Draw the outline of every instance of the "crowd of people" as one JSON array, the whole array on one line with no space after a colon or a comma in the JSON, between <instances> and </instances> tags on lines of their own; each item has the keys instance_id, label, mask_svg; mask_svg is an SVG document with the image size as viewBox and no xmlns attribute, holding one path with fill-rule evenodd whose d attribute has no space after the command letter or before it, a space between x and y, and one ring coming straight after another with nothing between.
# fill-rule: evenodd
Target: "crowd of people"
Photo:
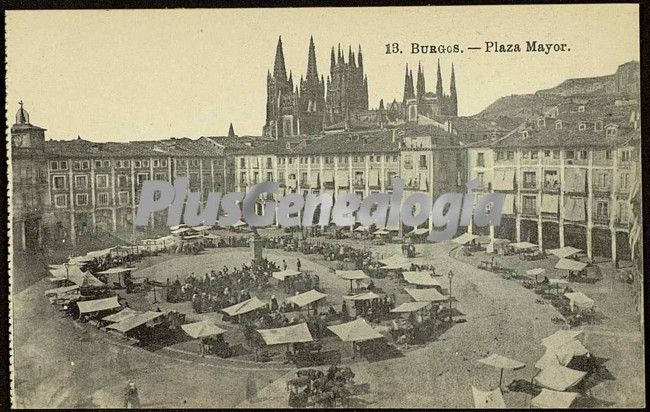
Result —
<instances>
[{"instance_id":1,"label":"crowd of people","mask_svg":"<svg viewBox=\"0 0 650 412\"><path fill-rule=\"evenodd\" d=\"M385 319L390 315L390 310L395 308L395 295L366 300L354 300L354 307L356 315L371 321L377 321Z\"/></svg>"}]
</instances>

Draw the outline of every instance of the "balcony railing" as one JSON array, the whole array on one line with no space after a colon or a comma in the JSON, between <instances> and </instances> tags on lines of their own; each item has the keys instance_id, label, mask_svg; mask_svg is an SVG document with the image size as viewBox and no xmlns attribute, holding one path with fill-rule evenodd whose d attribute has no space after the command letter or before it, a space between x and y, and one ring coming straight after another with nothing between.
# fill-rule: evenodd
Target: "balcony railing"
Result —
<instances>
[{"instance_id":1,"label":"balcony railing","mask_svg":"<svg viewBox=\"0 0 650 412\"><path fill-rule=\"evenodd\" d=\"M524 181L522 185L522 189L537 189L537 182L530 182Z\"/></svg>"},{"instance_id":2,"label":"balcony railing","mask_svg":"<svg viewBox=\"0 0 650 412\"><path fill-rule=\"evenodd\" d=\"M529 215L536 216L537 214L537 210L534 208L522 208L522 215Z\"/></svg>"},{"instance_id":3,"label":"balcony railing","mask_svg":"<svg viewBox=\"0 0 650 412\"><path fill-rule=\"evenodd\" d=\"M543 190L548 191L558 191L560 190L560 186L559 182L544 182L543 186Z\"/></svg>"}]
</instances>

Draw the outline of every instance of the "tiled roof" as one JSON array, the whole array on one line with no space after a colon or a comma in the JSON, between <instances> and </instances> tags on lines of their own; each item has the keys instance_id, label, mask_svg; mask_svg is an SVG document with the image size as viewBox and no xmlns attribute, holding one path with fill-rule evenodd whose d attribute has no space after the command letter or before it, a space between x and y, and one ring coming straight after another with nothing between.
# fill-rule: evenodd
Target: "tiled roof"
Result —
<instances>
[{"instance_id":1,"label":"tiled roof","mask_svg":"<svg viewBox=\"0 0 650 412\"><path fill-rule=\"evenodd\" d=\"M120 143L116 142L94 142L79 138L74 140L46 140L44 150L46 154L63 157L135 157L159 157L163 156L188 157L220 156L219 150L206 142L184 138L173 138L156 141L137 141Z\"/></svg>"},{"instance_id":2,"label":"tiled roof","mask_svg":"<svg viewBox=\"0 0 650 412\"><path fill-rule=\"evenodd\" d=\"M597 132L594 129L580 130L576 127L564 127L561 129L550 128L534 129L528 129L528 136L524 137L522 131L517 130L498 140L492 145L495 147L542 147L546 148L557 147L613 147L618 146L629 140L634 130L626 128L619 128L615 136L606 136L606 130L602 130Z\"/></svg>"}]
</instances>

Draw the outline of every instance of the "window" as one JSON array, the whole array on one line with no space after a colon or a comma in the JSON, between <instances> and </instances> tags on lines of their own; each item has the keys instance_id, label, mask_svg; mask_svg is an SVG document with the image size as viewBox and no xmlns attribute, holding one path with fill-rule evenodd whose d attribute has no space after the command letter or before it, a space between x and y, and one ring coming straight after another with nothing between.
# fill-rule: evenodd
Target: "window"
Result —
<instances>
[{"instance_id":1,"label":"window","mask_svg":"<svg viewBox=\"0 0 650 412\"><path fill-rule=\"evenodd\" d=\"M306 172L302 172L300 176L300 183L304 185L306 185L308 181L307 177L307 173Z\"/></svg>"},{"instance_id":2,"label":"window","mask_svg":"<svg viewBox=\"0 0 650 412\"><path fill-rule=\"evenodd\" d=\"M84 170L88 170L90 167L90 161L85 160L87 161L81 161L81 169Z\"/></svg>"},{"instance_id":3,"label":"window","mask_svg":"<svg viewBox=\"0 0 650 412\"><path fill-rule=\"evenodd\" d=\"M596 186L601 189L606 189L609 185L609 173L605 172L598 172L596 176Z\"/></svg>"},{"instance_id":4,"label":"window","mask_svg":"<svg viewBox=\"0 0 650 412\"><path fill-rule=\"evenodd\" d=\"M525 130L521 132L522 139L523 138L528 138L529 136L529 134L527 130Z\"/></svg>"},{"instance_id":5,"label":"window","mask_svg":"<svg viewBox=\"0 0 650 412\"><path fill-rule=\"evenodd\" d=\"M578 107L578 112L584 112L585 110L585 106L582 105Z\"/></svg>"},{"instance_id":6,"label":"window","mask_svg":"<svg viewBox=\"0 0 650 412\"><path fill-rule=\"evenodd\" d=\"M53 170L58 170L59 166L59 163L54 161L50 162L50 169Z\"/></svg>"},{"instance_id":7,"label":"window","mask_svg":"<svg viewBox=\"0 0 650 412\"><path fill-rule=\"evenodd\" d=\"M621 189L627 189L630 187L629 174L629 173L624 172L620 174L620 185Z\"/></svg>"},{"instance_id":8,"label":"window","mask_svg":"<svg viewBox=\"0 0 650 412\"><path fill-rule=\"evenodd\" d=\"M160 161L158 159L154 159L153 162L153 167L159 167L160 165Z\"/></svg>"},{"instance_id":9,"label":"window","mask_svg":"<svg viewBox=\"0 0 650 412\"><path fill-rule=\"evenodd\" d=\"M560 158L560 151L558 150L553 150L552 153L552 158L556 160Z\"/></svg>"},{"instance_id":10,"label":"window","mask_svg":"<svg viewBox=\"0 0 650 412\"><path fill-rule=\"evenodd\" d=\"M88 195L85 193L79 193L81 194L76 194L75 198L75 202L77 206L86 206L88 203Z\"/></svg>"},{"instance_id":11,"label":"window","mask_svg":"<svg viewBox=\"0 0 650 412\"><path fill-rule=\"evenodd\" d=\"M600 200L596 202L596 215L598 218L605 219L609 217L609 211L608 202L606 201Z\"/></svg>"},{"instance_id":12,"label":"window","mask_svg":"<svg viewBox=\"0 0 650 412\"><path fill-rule=\"evenodd\" d=\"M477 155L476 166L480 167L484 167L485 165L485 157L484 153L477 153Z\"/></svg>"},{"instance_id":13,"label":"window","mask_svg":"<svg viewBox=\"0 0 650 412\"><path fill-rule=\"evenodd\" d=\"M161 167L167 167L167 161L166 159L162 159L160 163L161 163Z\"/></svg>"},{"instance_id":14,"label":"window","mask_svg":"<svg viewBox=\"0 0 650 412\"><path fill-rule=\"evenodd\" d=\"M278 174L278 179L280 184L284 184L285 178L284 172L283 171L279 171Z\"/></svg>"},{"instance_id":15,"label":"window","mask_svg":"<svg viewBox=\"0 0 650 412\"><path fill-rule=\"evenodd\" d=\"M369 162L374 162L374 157L375 159L374 155L370 155L369 158Z\"/></svg>"},{"instance_id":16,"label":"window","mask_svg":"<svg viewBox=\"0 0 650 412\"><path fill-rule=\"evenodd\" d=\"M523 173L523 187L529 189L536 188L536 172L528 171L524 172Z\"/></svg>"},{"instance_id":17,"label":"window","mask_svg":"<svg viewBox=\"0 0 650 412\"><path fill-rule=\"evenodd\" d=\"M567 151L566 150L565 155L566 159L574 159L575 155L575 152L571 150Z\"/></svg>"},{"instance_id":18,"label":"window","mask_svg":"<svg viewBox=\"0 0 650 412\"><path fill-rule=\"evenodd\" d=\"M273 181L273 172L267 172L266 177L266 181L271 182Z\"/></svg>"},{"instance_id":19,"label":"window","mask_svg":"<svg viewBox=\"0 0 650 412\"><path fill-rule=\"evenodd\" d=\"M532 150L534 151L531 151L531 159L538 159L539 153L540 152L536 150Z\"/></svg>"},{"instance_id":20,"label":"window","mask_svg":"<svg viewBox=\"0 0 650 412\"><path fill-rule=\"evenodd\" d=\"M96 175L96 184L97 188L108 188L108 175ZM121 175L119 176L123 176L125 175Z\"/></svg>"},{"instance_id":21,"label":"window","mask_svg":"<svg viewBox=\"0 0 650 412\"><path fill-rule=\"evenodd\" d=\"M145 167L149 167L149 161L147 160L143 160L142 162L142 166Z\"/></svg>"},{"instance_id":22,"label":"window","mask_svg":"<svg viewBox=\"0 0 650 412\"><path fill-rule=\"evenodd\" d=\"M523 213L526 214L536 214L536 196L523 196L522 201L523 199Z\"/></svg>"},{"instance_id":23,"label":"window","mask_svg":"<svg viewBox=\"0 0 650 412\"><path fill-rule=\"evenodd\" d=\"M588 152L585 150L583 150L579 152L579 159L582 160L587 160L588 158Z\"/></svg>"},{"instance_id":24,"label":"window","mask_svg":"<svg viewBox=\"0 0 650 412\"><path fill-rule=\"evenodd\" d=\"M617 132L617 128L615 127L608 127L606 131L606 135L610 137L616 136Z\"/></svg>"},{"instance_id":25,"label":"window","mask_svg":"<svg viewBox=\"0 0 650 412\"><path fill-rule=\"evenodd\" d=\"M273 162L271 157L267 157L266 160L266 168L272 168L273 166Z\"/></svg>"},{"instance_id":26,"label":"window","mask_svg":"<svg viewBox=\"0 0 650 412\"><path fill-rule=\"evenodd\" d=\"M141 166L141 161L139 160L135 160L134 163L134 167L136 168L140 168Z\"/></svg>"},{"instance_id":27,"label":"window","mask_svg":"<svg viewBox=\"0 0 650 412\"><path fill-rule=\"evenodd\" d=\"M621 151L621 161L624 162L629 162L631 159L631 151L629 150L625 150Z\"/></svg>"},{"instance_id":28,"label":"window","mask_svg":"<svg viewBox=\"0 0 650 412\"><path fill-rule=\"evenodd\" d=\"M544 171L544 188L547 189L556 190L554 189L559 189L559 182L558 171L556 170L548 170Z\"/></svg>"},{"instance_id":29,"label":"window","mask_svg":"<svg viewBox=\"0 0 650 412\"><path fill-rule=\"evenodd\" d=\"M561 120L557 120L555 123L555 129L557 130L562 129L562 122Z\"/></svg>"},{"instance_id":30,"label":"window","mask_svg":"<svg viewBox=\"0 0 650 412\"><path fill-rule=\"evenodd\" d=\"M143 182L147 180L149 176L147 173L138 173L136 176L136 183L139 188L141 186Z\"/></svg>"},{"instance_id":31,"label":"window","mask_svg":"<svg viewBox=\"0 0 650 412\"><path fill-rule=\"evenodd\" d=\"M537 120L537 127L540 128L545 126L545 119L543 118L541 118Z\"/></svg>"},{"instance_id":32,"label":"window","mask_svg":"<svg viewBox=\"0 0 650 412\"><path fill-rule=\"evenodd\" d=\"M579 126L579 130L582 131L586 130L587 126L585 122L580 122Z\"/></svg>"},{"instance_id":33,"label":"window","mask_svg":"<svg viewBox=\"0 0 650 412\"><path fill-rule=\"evenodd\" d=\"M54 202L56 207L58 208L62 208L67 207L67 194L58 194L54 196Z\"/></svg>"},{"instance_id":34,"label":"window","mask_svg":"<svg viewBox=\"0 0 650 412\"><path fill-rule=\"evenodd\" d=\"M119 175L118 176L118 187L122 187L121 188L129 186L128 185L128 179L127 175L121 174Z\"/></svg>"},{"instance_id":35,"label":"window","mask_svg":"<svg viewBox=\"0 0 650 412\"><path fill-rule=\"evenodd\" d=\"M623 202L619 202L618 215L618 219L619 223L628 223L628 204Z\"/></svg>"},{"instance_id":36,"label":"window","mask_svg":"<svg viewBox=\"0 0 650 412\"><path fill-rule=\"evenodd\" d=\"M131 164L129 160L124 160L123 162L123 166L124 168L128 168L132 165Z\"/></svg>"},{"instance_id":37,"label":"window","mask_svg":"<svg viewBox=\"0 0 650 412\"><path fill-rule=\"evenodd\" d=\"M77 188L87 188L87 186L88 180L86 175L78 175L74 177L74 187Z\"/></svg>"},{"instance_id":38,"label":"window","mask_svg":"<svg viewBox=\"0 0 650 412\"><path fill-rule=\"evenodd\" d=\"M105 206L109 205L109 201L110 197L109 198L109 193L103 192L99 192L101 193L97 193L97 198L96 198L98 207L99 206Z\"/></svg>"},{"instance_id":39,"label":"window","mask_svg":"<svg viewBox=\"0 0 650 412\"><path fill-rule=\"evenodd\" d=\"M419 160L419 167L422 168L427 168L427 160L426 155L420 155Z\"/></svg>"},{"instance_id":40,"label":"window","mask_svg":"<svg viewBox=\"0 0 650 412\"><path fill-rule=\"evenodd\" d=\"M476 176L479 182L480 187L483 187L485 182L484 179L484 173L482 172L478 172Z\"/></svg>"},{"instance_id":41,"label":"window","mask_svg":"<svg viewBox=\"0 0 650 412\"><path fill-rule=\"evenodd\" d=\"M53 188L56 189L65 189L67 186L66 181L66 177L64 176L54 176L53 179Z\"/></svg>"},{"instance_id":42,"label":"window","mask_svg":"<svg viewBox=\"0 0 650 412\"><path fill-rule=\"evenodd\" d=\"M544 157L549 158L551 157L551 151L549 150L544 150Z\"/></svg>"},{"instance_id":43,"label":"window","mask_svg":"<svg viewBox=\"0 0 650 412\"><path fill-rule=\"evenodd\" d=\"M98 160L97 159L94 163L94 167L97 168L101 168L102 166L102 161Z\"/></svg>"},{"instance_id":44,"label":"window","mask_svg":"<svg viewBox=\"0 0 650 412\"><path fill-rule=\"evenodd\" d=\"M246 184L246 172L240 172L240 182L244 184Z\"/></svg>"},{"instance_id":45,"label":"window","mask_svg":"<svg viewBox=\"0 0 650 412\"><path fill-rule=\"evenodd\" d=\"M155 173L155 180L162 181L166 181L167 179L166 173Z\"/></svg>"},{"instance_id":46,"label":"window","mask_svg":"<svg viewBox=\"0 0 650 412\"><path fill-rule=\"evenodd\" d=\"M199 160L197 159L192 159L191 164L194 168L195 167L199 166Z\"/></svg>"},{"instance_id":47,"label":"window","mask_svg":"<svg viewBox=\"0 0 650 412\"><path fill-rule=\"evenodd\" d=\"M103 167L108 168L110 167L110 161L108 160L104 160L103 163Z\"/></svg>"},{"instance_id":48,"label":"window","mask_svg":"<svg viewBox=\"0 0 650 412\"><path fill-rule=\"evenodd\" d=\"M77 170L81 168L81 163L78 161L74 161L73 164L73 169L76 169Z\"/></svg>"},{"instance_id":49,"label":"window","mask_svg":"<svg viewBox=\"0 0 650 412\"><path fill-rule=\"evenodd\" d=\"M61 170L66 170L68 169L68 165L67 161L61 161L59 164Z\"/></svg>"},{"instance_id":50,"label":"window","mask_svg":"<svg viewBox=\"0 0 650 412\"><path fill-rule=\"evenodd\" d=\"M610 150L605 150L605 159L608 160L612 160L613 156L612 158L612 151Z\"/></svg>"},{"instance_id":51,"label":"window","mask_svg":"<svg viewBox=\"0 0 650 412\"><path fill-rule=\"evenodd\" d=\"M398 156L397 155L393 155L392 157L392 161L395 162L399 161L398 160Z\"/></svg>"},{"instance_id":52,"label":"window","mask_svg":"<svg viewBox=\"0 0 650 412\"><path fill-rule=\"evenodd\" d=\"M122 168L122 162L121 160L117 160L116 163L116 167L118 168Z\"/></svg>"},{"instance_id":53,"label":"window","mask_svg":"<svg viewBox=\"0 0 650 412\"><path fill-rule=\"evenodd\" d=\"M603 129L603 122L599 120L600 121L596 121L594 127L595 131L602 131Z\"/></svg>"},{"instance_id":54,"label":"window","mask_svg":"<svg viewBox=\"0 0 650 412\"><path fill-rule=\"evenodd\" d=\"M119 205L123 206L124 205L129 205L130 193L126 191L123 191L118 193L118 199Z\"/></svg>"}]
</instances>

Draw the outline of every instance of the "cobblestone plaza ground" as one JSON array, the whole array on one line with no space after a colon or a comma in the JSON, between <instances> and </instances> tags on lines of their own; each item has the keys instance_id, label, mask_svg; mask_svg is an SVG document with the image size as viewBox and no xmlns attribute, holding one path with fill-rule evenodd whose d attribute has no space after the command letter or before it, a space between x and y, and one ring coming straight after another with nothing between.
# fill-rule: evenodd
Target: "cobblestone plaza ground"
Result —
<instances>
[{"instance_id":1,"label":"cobblestone plaza ground","mask_svg":"<svg viewBox=\"0 0 650 412\"><path fill-rule=\"evenodd\" d=\"M189 343L153 350L131 347L115 337L86 324L78 324L62 316L42 295L50 286L46 278L14 295L14 335L16 407L118 407L122 405L122 390L129 378L137 383L143 407L287 407L286 381L295 374L295 367L281 362L259 363L197 356ZM454 272L453 287L454 304L466 320L446 330L432 342L407 349L400 357L376 361L344 359L353 369L364 389L355 400L358 407L473 407L471 385L486 390L498 386L499 372L476 361L494 352L525 362L525 369L504 373L504 387L513 380L531 380L537 371L533 365L545 352L540 340L560 328L550 320L560 315L552 305L539 303L537 295L518 281L476 268L484 251L468 257L459 256L452 243L416 245L417 256L412 262L434 265L438 273ZM583 326L583 343L596 357L604 358L609 377L595 382L582 400L584 406L642 406L644 397L642 336L628 285L620 281L611 264L597 264L601 279L593 284L571 283L573 289L583 292L595 300L597 309L604 316L601 323ZM143 259L132 276L160 280L183 278L192 272L201 276L210 270L228 266L239 266L250 260L250 250L243 248L209 249L196 256L166 255ZM279 264L284 258L292 269L299 256L305 271L318 274L324 291L328 296L326 305L339 305L350 284L335 277L331 262L325 262L320 255L305 255L277 250L265 250L265 256ZM523 262L516 257L497 257L504 267L516 268L518 273L532 267L545 267L549 277L554 277L555 256L536 262ZM201 317L222 321L218 313L192 314L190 302L174 304L157 303L164 312L173 309L188 313L192 320ZM505 390L504 397L508 407L528 407L531 395ZM367 246L384 258L401 252L398 244ZM390 279L379 279L377 285L388 292L402 288ZM145 305L155 298L150 294L128 298L136 305ZM267 302L271 291L250 292ZM408 300L401 292L398 303ZM448 280L445 276L439 279L444 286ZM21 276L19 267L15 276Z\"/></svg>"}]
</instances>

